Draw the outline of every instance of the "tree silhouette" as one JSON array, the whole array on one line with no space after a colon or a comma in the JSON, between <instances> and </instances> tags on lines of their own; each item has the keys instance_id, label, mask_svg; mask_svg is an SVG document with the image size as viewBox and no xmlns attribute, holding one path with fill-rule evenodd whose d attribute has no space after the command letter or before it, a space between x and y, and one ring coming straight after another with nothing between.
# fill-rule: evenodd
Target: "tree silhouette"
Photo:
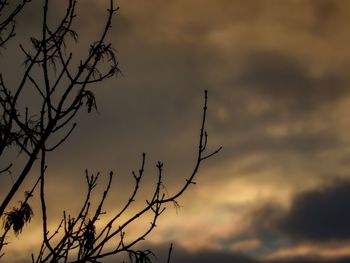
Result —
<instances>
[{"instance_id":1,"label":"tree silhouette","mask_svg":"<svg viewBox=\"0 0 350 263\"><path fill-rule=\"evenodd\" d=\"M12 231L19 236L25 224L30 222L33 212L29 202L34 193L39 195L41 205L43 242L38 255L32 255L32 262L98 262L103 258L124 252L128 254L131 262L151 262L153 253L149 250L141 251L135 249L135 245L146 238L156 226L158 218L164 211L167 204L172 203L177 206L177 200L194 182L194 178L202 162L220 151L221 147L211 153L206 151L208 136L205 129L207 106L207 90L205 95L202 120L200 130L197 157L193 170L180 189L171 195L165 193L163 181L163 163L157 163L158 178L151 196L140 210L125 219L139 191L144 172L146 155L142 154L141 164L138 172L133 172L134 185L128 200L118 212L112 211L112 216L101 226L97 227L96 222L106 214L103 207L112 185L113 173L109 173L109 180L99 202L94 202L92 195L101 174L91 174L86 170L87 193L80 210L75 216L63 213L63 217L55 232L48 231L48 222L46 210L45 183L47 163L47 155L64 143L74 130L76 126L75 120L78 112L85 106L89 113L96 108L95 96L91 88L97 83L120 73L116 53L111 44L106 39L111 28L112 18L118 9L111 0L107 10L106 21L97 40L92 42L86 56L79 59L76 65L73 61L73 52L68 49L67 41L77 41L78 35L71 25L76 18L76 0L67 0L67 10L55 28L48 24L50 12L50 0L43 0L41 38L30 37L31 48L20 47L25 57L25 69L16 87L8 87L6 76L0 75L0 155L1 161L0 176L11 172L13 163L5 163L7 152L17 148L20 155L24 155L26 160L21 167L16 167L20 172L0 204L0 217L4 221L0 239L0 252L4 254L7 236ZM15 35L16 19L26 5L30 5L30 0L18 1L17 5L5 0L0 2L0 13L3 20L0 24L0 46L4 47ZM29 176L37 176L29 173L37 161L40 165L40 172L31 189L25 192L25 198L19 201L19 207L9 208L25 179ZM151 214L151 225L131 241L126 239L128 225ZM39 107L22 109L19 101L25 99L24 89L30 89L39 102ZM91 210L94 205L97 207L95 211Z\"/></svg>"}]
</instances>

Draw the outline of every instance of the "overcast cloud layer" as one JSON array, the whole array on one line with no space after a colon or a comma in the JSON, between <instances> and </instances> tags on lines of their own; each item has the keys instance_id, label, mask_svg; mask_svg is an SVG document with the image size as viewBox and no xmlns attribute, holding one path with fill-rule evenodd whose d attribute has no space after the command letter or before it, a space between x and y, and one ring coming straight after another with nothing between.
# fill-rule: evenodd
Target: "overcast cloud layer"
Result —
<instances>
[{"instance_id":1,"label":"overcast cloud layer","mask_svg":"<svg viewBox=\"0 0 350 263\"><path fill-rule=\"evenodd\" d=\"M204 89L209 90L208 130L210 147L224 145L224 150L204 165L197 178L197 184L184 195L180 202L183 207L177 212L170 208L149 240L160 254L172 242L176 243L173 262L234 262L250 263L265 262L324 262L331 263L350 262L350 185L349 181L350 139L350 76L350 19L348 13L350 2L343 0L251 0L180 0L174 1L152 0L119 0L120 9L114 21L111 38L118 53L123 76L95 87L98 106L98 114L80 114L77 129L67 143L50 156L48 190L52 195L48 197L53 208L47 212L54 219L66 208L74 210L80 203L79 193L84 191L83 178L85 168L106 173L113 169L120 177L111 196L120 203L129 191L130 172L138 168L142 151L147 153L146 173L149 180L145 187L151 187L156 161L164 160L169 191L175 191L191 171L195 155ZM108 1L100 0L78 1L78 18L74 27L81 33L76 54L78 57L103 27ZM25 37L35 30L40 18L40 1L33 1L19 21L18 42L28 43ZM9 260L19 251L26 257L33 248L23 249L33 235L41 236L37 218L24 232L20 239L13 238L14 245L10 247ZM21 67L20 53L15 53L16 60L3 55L8 64L1 64L1 72ZM53 19L64 9L63 1L52 1ZM11 178L1 178L1 194L11 182ZM15 82L17 74L7 73L7 78ZM116 207L116 202L109 201L108 207ZM16 46L9 46L8 51L16 50Z\"/></svg>"}]
</instances>

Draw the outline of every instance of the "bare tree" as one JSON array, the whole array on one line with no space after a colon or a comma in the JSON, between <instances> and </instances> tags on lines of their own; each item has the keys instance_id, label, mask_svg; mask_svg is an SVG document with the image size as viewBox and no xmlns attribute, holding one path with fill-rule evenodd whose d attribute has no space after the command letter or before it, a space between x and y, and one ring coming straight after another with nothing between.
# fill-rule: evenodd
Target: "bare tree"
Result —
<instances>
[{"instance_id":1,"label":"bare tree","mask_svg":"<svg viewBox=\"0 0 350 263\"><path fill-rule=\"evenodd\" d=\"M12 1L10 6L9 0L0 0L0 13L1 17L0 22L0 48L5 48L6 44L9 40L15 36L16 23L16 19L19 14L25 6L31 0L26 0L18 1L14 3L16 1ZM21 135L12 130L12 123L13 125L11 114L8 114L7 110L10 108L11 101L6 98L3 87L4 87L4 83L2 74L0 74L0 98L1 108L0 115L1 113L0 130L0 156L2 156L6 148L7 148L15 142L16 138L20 137ZM7 164L9 165L0 168L0 175L9 172L12 164ZM3 212L3 210L0 214L0 218Z\"/></svg>"},{"instance_id":2,"label":"bare tree","mask_svg":"<svg viewBox=\"0 0 350 263\"><path fill-rule=\"evenodd\" d=\"M158 179L153 192L143 208L125 220L123 216L128 212L137 195L144 172L146 157L143 153L139 171L133 174L135 184L127 201L121 209L113 214L102 227L96 229L96 221L102 218L106 213L103 206L111 188L113 173L109 174L109 180L95 211L92 211L93 203L91 197L100 175L94 175L86 171L87 194L79 213L74 216L64 213L61 223L53 233L48 230L45 194L45 182L47 165L46 156L66 141L76 127L75 118L80 109L86 105L88 113L96 108L95 97L91 87L98 82L119 74L118 59L111 43L105 40L111 28L112 18L118 9L111 0L107 12L106 21L97 40L92 42L86 56L78 59L79 63L74 65L72 51L68 50L67 41L79 39L72 25L76 17L76 0L67 0L67 10L55 28L48 24L50 0L43 0L43 6L41 36L36 38L30 38L32 48L19 47L25 56L26 67L16 88L8 87L6 78L0 74L0 150L1 166L4 162L6 151L17 146L21 155L25 155L26 159L15 181L0 204L0 217L4 222L0 240L0 252L4 250L8 233L13 230L16 235L20 234L25 224L29 222L33 214L32 208L29 204L30 198L36 193L40 195L43 233L43 242L38 255L32 257L32 262L97 262L102 258L123 252L127 252L132 262L151 262L152 251L135 251L135 245L146 238L155 227L157 220L169 203L177 204L177 200L194 182L194 178L202 162L219 152L221 148L206 154L208 137L205 128L207 105L207 91L206 91L199 139L197 160L192 171L180 189L170 196L164 191L163 176L163 163L157 163ZM0 1L0 14L7 8L8 17L0 24L1 47L15 35L15 18L29 1L19 2L18 7L12 7L5 1ZM11 203L36 162L40 162L40 173L31 189L25 192L25 198L21 200L19 206L9 209ZM151 225L135 239L126 241L127 229L134 222L146 215L152 215ZM23 89L32 89L40 102L38 109L20 108L20 101L24 96ZM12 163L7 163L0 171L0 175L11 171Z\"/></svg>"},{"instance_id":3,"label":"bare tree","mask_svg":"<svg viewBox=\"0 0 350 263\"><path fill-rule=\"evenodd\" d=\"M0 47L4 47L7 42L12 38L15 36L16 20L16 18L25 6L25 5L31 1L32 0L11 1L11 7L10 5L10 1L8 0L1 0L0 3L0 12L1 16L0 25Z\"/></svg>"}]
</instances>

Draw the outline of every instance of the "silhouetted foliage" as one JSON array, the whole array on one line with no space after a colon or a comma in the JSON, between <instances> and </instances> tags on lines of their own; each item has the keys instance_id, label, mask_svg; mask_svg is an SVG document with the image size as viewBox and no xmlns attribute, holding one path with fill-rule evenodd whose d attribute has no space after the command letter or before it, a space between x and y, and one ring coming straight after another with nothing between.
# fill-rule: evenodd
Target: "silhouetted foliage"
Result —
<instances>
[{"instance_id":1,"label":"silhouetted foliage","mask_svg":"<svg viewBox=\"0 0 350 263\"><path fill-rule=\"evenodd\" d=\"M8 212L5 213L5 217L4 228L7 229L12 227L13 231L17 236L22 231L24 224L30 222L32 215L33 217L33 212L31 207L30 207L28 203L24 202L26 203L21 202L21 204L19 208L14 207L12 211Z\"/></svg>"},{"instance_id":2,"label":"silhouetted foliage","mask_svg":"<svg viewBox=\"0 0 350 263\"><path fill-rule=\"evenodd\" d=\"M178 206L177 200L194 182L194 178L202 162L219 152L221 148L209 153L206 152L208 137L205 128L207 105L207 92L206 90L199 140L197 158L194 168L182 186L171 196L164 190L163 175L163 163L157 163L158 178L153 192L142 208L131 216L125 217L130 211L130 207L139 191L144 172L146 155L142 154L141 164L138 172L133 172L134 186L126 203L117 211L110 212L112 216L105 220L102 226L97 227L95 223L107 214L103 208L112 184L113 173L109 173L109 180L99 202L92 201L92 195L101 174L91 174L86 170L87 193L80 210L76 215L69 215L64 210L61 222L53 232L48 230L48 223L45 193L47 165L46 159L48 154L64 143L76 127L75 118L80 109L86 105L88 113L98 109L94 93L90 86L120 73L115 49L106 41L106 37L111 28L112 19L117 9L111 0L107 11L106 20L98 40L92 42L85 58L80 58L78 65L73 65L73 52L68 49L66 42L70 40L77 41L79 35L72 27L72 23L76 16L76 0L66 0L67 8L64 15L55 27L49 26L48 20L50 7L50 0L43 0L42 33L39 38L30 37L31 48L20 47L25 57L25 69L16 88L8 87L5 76L0 74L0 159L7 150L18 147L20 155L25 155L27 159L4 199L0 204L0 217L4 221L0 241L0 252L3 252L7 236L11 229L17 236L21 233L25 224L29 223L34 213L28 201L36 193L40 197L42 221L43 242L38 254L32 257L32 262L98 262L103 258L123 252L127 253L131 262L151 262L155 255L149 250L136 250L135 245L146 238L156 226L157 220L170 202ZM15 19L29 1L19 1L18 6L8 5L8 1L0 1L0 15L8 7L6 14L10 14L0 24L0 46L4 46L15 34ZM40 172L31 190L25 192L25 199L19 202L20 206L8 211L9 206L22 185L25 178L37 175L29 173L36 162L40 162ZM139 218L145 218L146 214L151 216L150 226L135 238L126 240L127 228ZM39 109L21 108L18 101L24 97L23 88L32 88L33 94L39 98ZM9 163L0 170L0 174L10 173L13 164ZM97 208L92 212L94 203ZM169 251L169 259L172 249L172 245Z\"/></svg>"}]
</instances>

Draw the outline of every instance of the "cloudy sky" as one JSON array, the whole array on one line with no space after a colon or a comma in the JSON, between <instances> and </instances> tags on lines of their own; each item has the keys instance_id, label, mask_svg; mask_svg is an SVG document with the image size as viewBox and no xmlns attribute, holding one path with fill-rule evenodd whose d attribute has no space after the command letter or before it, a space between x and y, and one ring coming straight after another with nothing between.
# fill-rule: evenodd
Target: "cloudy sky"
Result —
<instances>
[{"instance_id":1,"label":"cloudy sky","mask_svg":"<svg viewBox=\"0 0 350 263\"><path fill-rule=\"evenodd\" d=\"M164 162L168 191L176 191L190 173L195 160L203 99L205 88L209 91L208 123L209 147L213 149L222 144L223 151L203 164L198 174L196 182L180 199L180 210L169 208L144 246L152 247L160 255L165 254L170 243L174 243L173 261L190 263L229 262L255 263L260 262L350 262L350 133L350 32L349 1L343 0L146 0L118 0L119 9L109 38L117 51L123 75L94 87L99 113L88 114L83 113L78 116L78 127L68 141L49 157L48 170L49 214L53 228L64 209L74 211L82 202L84 190L84 170L99 171L106 175L112 169L120 178L115 180L108 206L112 210L131 190L131 170L138 170L142 151L147 153L145 192L151 191L158 159ZM76 49L77 57L102 29L106 16L107 0L79 0L77 8L78 17L74 25L80 36ZM40 240L40 212L19 238L13 237L8 248L8 260L27 258ZM28 44L26 37L37 30L37 23L41 18L40 1L32 1L19 20L19 40ZM2 191L14 179L1 177ZM58 10L65 7L62 1L53 1L52 8ZM11 67L22 69L20 59L15 61L11 58ZM16 82L15 74L7 73L8 78ZM8 52L16 52L17 46L8 47ZM131 232L141 231L142 226L136 226ZM1 69L6 71L6 67L2 62ZM59 12L51 11L55 18Z\"/></svg>"}]
</instances>

